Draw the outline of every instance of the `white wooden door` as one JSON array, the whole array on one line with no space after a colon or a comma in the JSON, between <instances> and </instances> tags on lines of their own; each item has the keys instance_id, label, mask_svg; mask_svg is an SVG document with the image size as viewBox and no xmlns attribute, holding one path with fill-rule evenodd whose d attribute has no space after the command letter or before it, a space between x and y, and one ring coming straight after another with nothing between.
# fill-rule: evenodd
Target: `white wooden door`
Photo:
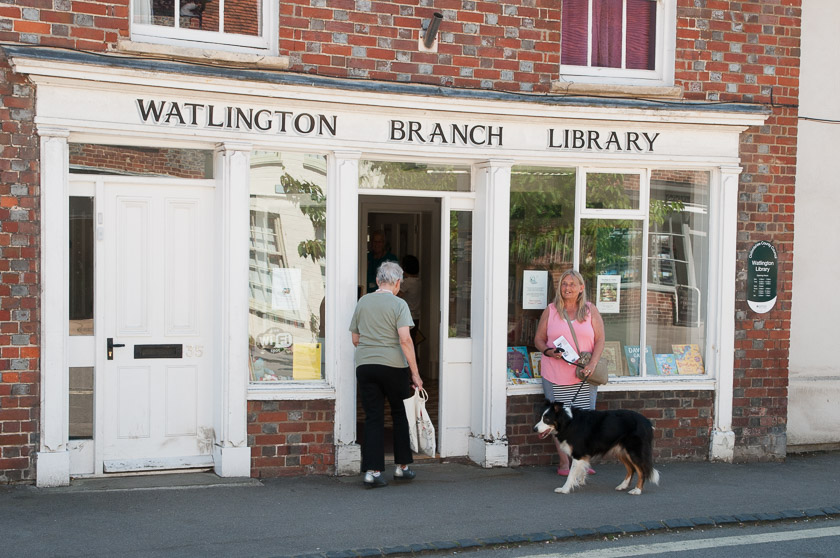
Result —
<instances>
[{"instance_id":1,"label":"white wooden door","mask_svg":"<svg viewBox=\"0 0 840 558\"><path fill-rule=\"evenodd\" d=\"M104 425L103 464L105 472L211 466L214 439L212 410L214 277L212 250L213 189L205 184L193 186L182 181L169 184L156 182L105 183L102 231L104 246L104 327L97 331L97 349L105 351L108 337L115 343L111 360L104 360L102 398Z\"/></svg>"},{"instance_id":2,"label":"white wooden door","mask_svg":"<svg viewBox=\"0 0 840 558\"><path fill-rule=\"evenodd\" d=\"M441 457L467 455L471 430L472 349L473 345L471 307L472 285L472 220L474 199L443 198L441 221L441 313L440 343L441 349L440 388L439 451Z\"/></svg>"}]
</instances>

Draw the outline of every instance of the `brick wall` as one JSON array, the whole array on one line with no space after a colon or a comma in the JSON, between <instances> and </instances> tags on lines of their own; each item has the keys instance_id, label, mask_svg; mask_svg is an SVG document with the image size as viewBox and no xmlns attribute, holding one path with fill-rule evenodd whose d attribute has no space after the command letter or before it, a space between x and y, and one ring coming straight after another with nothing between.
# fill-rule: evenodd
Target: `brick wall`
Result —
<instances>
[{"instance_id":1,"label":"brick wall","mask_svg":"<svg viewBox=\"0 0 840 558\"><path fill-rule=\"evenodd\" d=\"M801 0L766 0L745 2L703 0L694 2L680 2L676 80L685 89L687 98L695 100L756 102L775 105L765 125L742 133L740 150L743 169L739 186L736 300L736 332L733 425L736 435L735 459L782 458L786 450L788 355L790 340L790 291L792 284L793 219L795 189L801 14ZM771 312L761 315L753 313L746 304L746 269L747 253L754 243L763 240L773 243L779 253L778 302Z\"/></svg>"},{"instance_id":2,"label":"brick wall","mask_svg":"<svg viewBox=\"0 0 840 558\"><path fill-rule=\"evenodd\" d=\"M317 400L313 401L248 401L248 444L251 449L252 477L263 478L309 474L333 474L335 469L334 432L334 400Z\"/></svg>"},{"instance_id":3,"label":"brick wall","mask_svg":"<svg viewBox=\"0 0 840 558\"><path fill-rule=\"evenodd\" d=\"M710 391L676 391L669 390L641 392L602 392L597 395L597 410L627 409L637 411L652 420L654 427L654 460L661 462L684 460L699 461L707 459L710 442L710 434L713 423L714 394ZM540 440L532 430L544 403L543 395L528 395L507 398L508 420L507 432L511 465L534 466L546 466L557 463L556 450L552 440Z\"/></svg>"},{"instance_id":4,"label":"brick wall","mask_svg":"<svg viewBox=\"0 0 840 558\"><path fill-rule=\"evenodd\" d=\"M5 60L0 55L0 483L34 479L33 457L38 444L39 400L39 207L38 203L39 187L38 165L39 141L34 132L34 90L23 77L13 73Z\"/></svg>"}]
</instances>

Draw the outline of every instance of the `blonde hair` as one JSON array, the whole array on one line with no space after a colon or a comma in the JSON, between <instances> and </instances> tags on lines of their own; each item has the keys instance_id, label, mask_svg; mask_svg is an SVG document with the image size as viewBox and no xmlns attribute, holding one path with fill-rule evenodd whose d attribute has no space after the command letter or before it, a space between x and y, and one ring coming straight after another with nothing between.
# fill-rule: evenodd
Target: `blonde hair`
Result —
<instances>
[{"instance_id":1,"label":"blonde hair","mask_svg":"<svg viewBox=\"0 0 840 558\"><path fill-rule=\"evenodd\" d=\"M585 283L582 275L576 269L568 269L562 273L558 281L555 299L554 303L558 312L563 315L565 305L561 295L562 289L562 283L565 278L570 277L574 278L579 284L585 287ZM589 311L586 296L586 290L584 287L578 295L576 303L576 309L574 313L573 320L580 322L584 322Z\"/></svg>"}]
</instances>

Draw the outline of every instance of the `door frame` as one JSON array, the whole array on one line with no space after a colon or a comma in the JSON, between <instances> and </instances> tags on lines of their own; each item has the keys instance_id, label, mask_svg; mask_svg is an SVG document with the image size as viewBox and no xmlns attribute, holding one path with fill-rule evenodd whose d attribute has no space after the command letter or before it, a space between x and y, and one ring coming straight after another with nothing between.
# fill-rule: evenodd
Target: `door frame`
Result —
<instances>
[{"instance_id":1,"label":"door frame","mask_svg":"<svg viewBox=\"0 0 840 558\"><path fill-rule=\"evenodd\" d=\"M104 358L104 351L96 342L103 337L96 329L103 320L95 316L94 336L78 337L80 347L73 347L69 335L69 200L70 194L97 197L97 185L106 181L137 180L137 177L74 174L71 181L69 161L69 141L73 134L69 129L39 126L41 161L41 348L40 433L36 463L36 484L40 487L68 486L71 476L94 476L104 474L96 466L97 424L92 439L69 441L69 366L86 366L92 360L96 375L96 358ZM215 314L218 318L213 337L216 349L213 370L213 470L220 477L250 477L251 453L247 443L247 343L235 343L236 332L247 331L248 315L248 291L240 287L248 282L248 236L239 232L248 231L250 143L224 142L214 146L214 179L206 180L206 186L214 188L214 264ZM185 179L147 177L143 180L182 184L195 182ZM84 136L85 141L109 143L108 137Z\"/></svg>"},{"instance_id":2,"label":"door frame","mask_svg":"<svg viewBox=\"0 0 840 558\"><path fill-rule=\"evenodd\" d=\"M438 257L432 259L427 276L439 302L437 308L431 307L431 320L440 323L437 336L429 335L429 341L436 344L431 349L432 355L436 355L439 386L439 400L440 410L437 428L439 437L438 452L441 457L454 456L467 456L469 448L466 440L456 441L454 436L447 427L450 414L446 407L459 401L472 402L467 398L456 398L446 394L444 364L449 351L467 356L463 363L471 368L473 345L472 339L448 339L448 305L449 219L450 211L457 210L475 211L475 194L471 192L454 192L403 190L360 190L359 209L359 225L358 262L359 284L364 285L366 280L361 264L366 261L367 245L363 238L368 230L368 213L421 213L432 209L432 243L437 236L439 248ZM458 429L469 432L469 409L467 409L467 424L459 425ZM417 202L417 197L440 201L438 204ZM470 382L474 373L470 372L466 380ZM439 283L435 283L435 277L439 278ZM412 203L405 199L412 198Z\"/></svg>"}]
</instances>

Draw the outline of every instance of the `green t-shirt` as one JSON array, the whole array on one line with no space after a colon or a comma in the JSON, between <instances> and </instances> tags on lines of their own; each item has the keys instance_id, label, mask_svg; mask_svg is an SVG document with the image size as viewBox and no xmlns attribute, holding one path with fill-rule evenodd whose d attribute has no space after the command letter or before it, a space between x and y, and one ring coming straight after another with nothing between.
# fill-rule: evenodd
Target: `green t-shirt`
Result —
<instances>
[{"instance_id":1,"label":"green t-shirt","mask_svg":"<svg viewBox=\"0 0 840 558\"><path fill-rule=\"evenodd\" d=\"M350 325L350 332L359 334L360 340L355 352L355 366L366 364L377 364L399 368L404 368L408 366L400 344L398 327L413 327L414 323L407 304L404 300L388 292L375 292L363 296L357 303Z\"/></svg>"}]
</instances>

